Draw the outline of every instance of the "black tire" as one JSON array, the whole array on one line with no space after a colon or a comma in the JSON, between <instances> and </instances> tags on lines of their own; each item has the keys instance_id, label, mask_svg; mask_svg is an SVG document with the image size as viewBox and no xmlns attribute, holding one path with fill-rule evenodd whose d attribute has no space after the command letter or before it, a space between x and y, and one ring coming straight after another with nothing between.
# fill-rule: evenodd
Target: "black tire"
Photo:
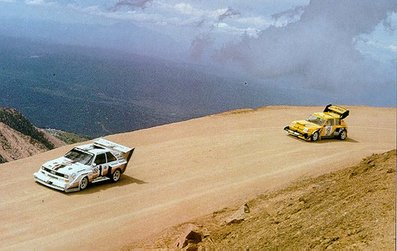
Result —
<instances>
[{"instance_id":1,"label":"black tire","mask_svg":"<svg viewBox=\"0 0 397 251\"><path fill-rule=\"evenodd\" d=\"M79 186L80 190L85 190L88 186L89 182L87 177L83 177L81 181L80 180L80 184Z\"/></svg>"},{"instance_id":2,"label":"black tire","mask_svg":"<svg viewBox=\"0 0 397 251\"><path fill-rule=\"evenodd\" d=\"M345 140L347 137L347 131L346 130L342 130L339 134L339 139L341 140Z\"/></svg>"},{"instance_id":3,"label":"black tire","mask_svg":"<svg viewBox=\"0 0 397 251\"><path fill-rule=\"evenodd\" d=\"M311 140L314 142L319 140L319 132L317 131L313 133L311 137Z\"/></svg>"},{"instance_id":4,"label":"black tire","mask_svg":"<svg viewBox=\"0 0 397 251\"><path fill-rule=\"evenodd\" d=\"M118 169L117 168L111 176L112 183L113 182L118 182L120 179L121 175L121 171Z\"/></svg>"}]
</instances>

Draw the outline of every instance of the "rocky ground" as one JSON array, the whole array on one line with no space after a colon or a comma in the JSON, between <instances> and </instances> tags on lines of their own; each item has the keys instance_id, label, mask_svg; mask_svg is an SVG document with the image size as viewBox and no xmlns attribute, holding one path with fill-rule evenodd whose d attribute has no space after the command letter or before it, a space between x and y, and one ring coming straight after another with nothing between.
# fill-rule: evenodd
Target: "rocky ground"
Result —
<instances>
[{"instance_id":1,"label":"rocky ground","mask_svg":"<svg viewBox=\"0 0 397 251\"><path fill-rule=\"evenodd\" d=\"M255 250L274 249L326 249L330 248L349 249L395 250L396 240L395 224L396 220L396 149L382 154L375 154L364 159L357 165L317 177L299 181L282 190L266 193L254 199L239 207L227 208L189 222L167 229L159 235L150 237L144 241L125 248L183 248L192 250L205 248L216 249L251 249Z\"/></svg>"}]
</instances>

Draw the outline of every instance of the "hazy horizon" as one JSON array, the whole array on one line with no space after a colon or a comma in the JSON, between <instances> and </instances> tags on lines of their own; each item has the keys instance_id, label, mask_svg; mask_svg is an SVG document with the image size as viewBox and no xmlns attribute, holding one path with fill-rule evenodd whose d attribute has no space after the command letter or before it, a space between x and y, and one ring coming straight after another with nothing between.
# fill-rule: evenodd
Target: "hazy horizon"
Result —
<instances>
[{"instance_id":1,"label":"hazy horizon","mask_svg":"<svg viewBox=\"0 0 397 251\"><path fill-rule=\"evenodd\" d=\"M276 86L290 90L302 89L312 93L322 92L339 103L382 106L396 106L397 4L395 0L382 0L374 2L369 0L332 1L328 0L238 1L221 1L211 2L196 0L179 1L141 0L98 1L58 0L0 0L0 36L30 39L34 41L45 41L49 43L109 49L169 60L181 64L188 63L245 75L255 79L255 83L265 86Z\"/></svg>"}]
</instances>

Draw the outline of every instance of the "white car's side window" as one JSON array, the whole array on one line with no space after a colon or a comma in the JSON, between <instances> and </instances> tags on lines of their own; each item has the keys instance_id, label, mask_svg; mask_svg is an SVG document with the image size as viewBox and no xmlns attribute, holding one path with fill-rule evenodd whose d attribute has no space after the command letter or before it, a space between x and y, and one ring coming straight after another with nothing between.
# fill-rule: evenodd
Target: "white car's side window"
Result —
<instances>
[{"instance_id":1,"label":"white car's side window","mask_svg":"<svg viewBox=\"0 0 397 251\"><path fill-rule=\"evenodd\" d=\"M102 154L97 155L95 160L95 164L99 165L101 164L105 164L106 162L106 158L104 153Z\"/></svg>"},{"instance_id":2,"label":"white car's side window","mask_svg":"<svg viewBox=\"0 0 397 251\"><path fill-rule=\"evenodd\" d=\"M110 162L116 161L117 159L111 152L107 152L106 154L107 158L107 161Z\"/></svg>"}]
</instances>

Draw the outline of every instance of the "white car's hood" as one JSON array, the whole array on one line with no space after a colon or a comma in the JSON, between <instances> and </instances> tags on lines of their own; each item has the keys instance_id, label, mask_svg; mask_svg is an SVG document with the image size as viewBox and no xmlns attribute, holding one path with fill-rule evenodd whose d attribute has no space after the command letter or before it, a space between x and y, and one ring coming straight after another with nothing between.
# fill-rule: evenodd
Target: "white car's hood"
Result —
<instances>
[{"instance_id":1,"label":"white car's hood","mask_svg":"<svg viewBox=\"0 0 397 251\"><path fill-rule=\"evenodd\" d=\"M79 172L80 171L84 171L89 169L89 166L81 164L82 163L77 162L73 162L73 161L69 159L64 157L61 157L54 160L49 161L43 164L43 167L59 173L64 174L70 175L70 174Z\"/></svg>"}]
</instances>

